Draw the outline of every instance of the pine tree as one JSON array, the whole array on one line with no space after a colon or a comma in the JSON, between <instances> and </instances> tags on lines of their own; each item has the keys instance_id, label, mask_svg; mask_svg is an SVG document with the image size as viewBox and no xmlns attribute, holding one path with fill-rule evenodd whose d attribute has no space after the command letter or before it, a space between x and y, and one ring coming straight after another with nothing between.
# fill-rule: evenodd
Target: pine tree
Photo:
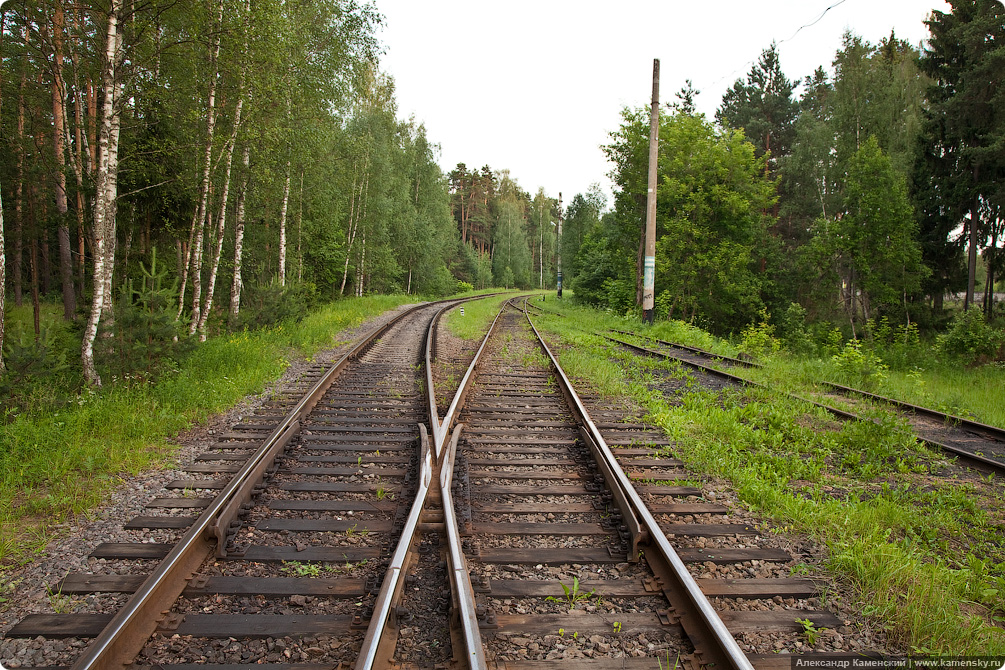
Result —
<instances>
[{"instance_id":1,"label":"pine tree","mask_svg":"<svg viewBox=\"0 0 1005 670\"><path fill-rule=\"evenodd\" d=\"M935 81L927 93L928 107L915 181L917 192L928 201L924 204L923 235L931 241L928 256L940 261L949 256L941 251L941 234L948 225L965 221L968 252L968 276L965 308L973 304L974 297L978 247L986 242L995 208L988 205L1002 199L1005 174L1005 157L1001 149L1005 136L1005 91L1002 84L1005 73L1005 7L997 0L950 0L952 13L934 11L926 22L931 32L931 38L919 61L921 69ZM940 267L940 275L948 274Z\"/></svg>"},{"instance_id":2,"label":"pine tree","mask_svg":"<svg viewBox=\"0 0 1005 670\"><path fill-rule=\"evenodd\" d=\"M748 74L746 80L738 79L725 94L714 118L725 127L742 130L756 148L758 157L770 153L767 169L773 174L777 171L780 158L789 154L794 136L794 123L798 106L793 97L793 84L781 70L777 45L773 44L765 50Z\"/></svg>"}]
</instances>

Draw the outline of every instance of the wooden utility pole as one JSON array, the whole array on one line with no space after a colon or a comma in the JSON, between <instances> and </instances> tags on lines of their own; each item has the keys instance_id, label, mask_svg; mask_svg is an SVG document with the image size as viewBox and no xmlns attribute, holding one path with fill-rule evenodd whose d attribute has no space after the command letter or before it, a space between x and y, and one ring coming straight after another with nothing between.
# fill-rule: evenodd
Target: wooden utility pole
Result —
<instances>
[{"instance_id":1,"label":"wooden utility pole","mask_svg":"<svg viewBox=\"0 0 1005 670\"><path fill-rule=\"evenodd\" d=\"M559 191L558 204L558 223L556 243L557 255L557 297L562 298L563 283L562 264L561 250L562 238L563 209L562 206L562 193Z\"/></svg>"},{"instance_id":2,"label":"wooden utility pole","mask_svg":"<svg viewBox=\"0 0 1005 670\"><path fill-rule=\"evenodd\" d=\"M642 305L644 322L652 323L654 319L654 298L656 202L658 137L659 133L659 60L654 58L650 128L647 205L642 290Z\"/></svg>"}]
</instances>

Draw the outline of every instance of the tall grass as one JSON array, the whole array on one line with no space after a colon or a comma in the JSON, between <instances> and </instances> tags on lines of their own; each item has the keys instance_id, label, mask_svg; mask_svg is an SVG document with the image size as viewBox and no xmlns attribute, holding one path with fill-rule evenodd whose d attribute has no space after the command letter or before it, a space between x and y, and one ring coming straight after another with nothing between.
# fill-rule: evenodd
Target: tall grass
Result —
<instances>
[{"instance_id":1,"label":"tall grass","mask_svg":"<svg viewBox=\"0 0 1005 670\"><path fill-rule=\"evenodd\" d=\"M30 560L33 551L43 547L55 525L74 514L83 513L97 505L122 476L168 463L173 450L170 437L258 392L281 375L291 357L311 355L324 348L338 344L337 334L398 305L416 301L414 296L395 295L348 299L321 307L295 324L280 324L270 328L215 337L198 347L175 372L154 383L119 384L96 391L86 389L70 404L56 410L28 411L0 426L0 562Z\"/></svg>"}]
</instances>

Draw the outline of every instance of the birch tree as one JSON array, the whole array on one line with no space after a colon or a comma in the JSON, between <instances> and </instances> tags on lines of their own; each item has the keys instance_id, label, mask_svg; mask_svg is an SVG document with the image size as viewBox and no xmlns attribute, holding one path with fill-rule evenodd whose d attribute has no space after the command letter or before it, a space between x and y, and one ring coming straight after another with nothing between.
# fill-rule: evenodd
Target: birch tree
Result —
<instances>
[{"instance_id":1,"label":"birch tree","mask_svg":"<svg viewBox=\"0 0 1005 670\"><path fill-rule=\"evenodd\" d=\"M206 324L212 307L218 271L222 254L231 179L233 154L241 128L246 89L248 46L249 38L250 0L245 0L243 27L244 39L241 51L241 72L238 96L234 116L232 131L224 150L226 156L224 177L216 231L216 244L207 285L206 299L201 311L197 328L200 341L206 341ZM239 276L239 271L235 267L235 276ZM241 227L243 232L243 210Z\"/></svg>"},{"instance_id":2,"label":"birch tree","mask_svg":"<svg viewBox=\"0 0 1005 670\"><path fill-rule=\"evenodd\" d=\"M93 222L94 229L93 250L93 274L94 288L91 308L84 332L81 356L84 376L87 383L94 386L101 386L101 379L95 367L93 349L99 323L104 305L106 276L110 282L111 270L107 250L114 244L115 226L115 207L118 162L117 158L119 117L118 99L119 85L118 76L122 58L119 20L123 0L112 0L107 16L107 22L101 82L103 101L101 112L98 145L99 160L96 171Z\"/></svg>"}]
</instances>

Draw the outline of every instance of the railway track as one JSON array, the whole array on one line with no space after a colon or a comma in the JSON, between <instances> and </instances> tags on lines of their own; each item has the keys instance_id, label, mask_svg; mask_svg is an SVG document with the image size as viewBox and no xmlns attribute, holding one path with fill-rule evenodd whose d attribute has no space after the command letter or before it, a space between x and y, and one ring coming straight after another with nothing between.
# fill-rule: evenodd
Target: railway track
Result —
<instances>
[{"instance_id":1,"label":"railway track","mask_svg":"<svg viewBox=\"0 0 1005 670\"><path fill-rule=\"evenodd\" d=\"M422 349L440 304L414 309L361 341L330 370L315 370L277 402L227 432L188 469L191 476L168 485L182 495L151 500L151 513L125 524L138 541L102 544L90 555L108 568L108 573L69 575L52 589L61 594L95 594L93 612L29 616L5 634L7 638L41 636L68 640L54 664L80 668L119 668L137 659L138 666L247 662L249 658L280 664L302 662L323 668L356 661L386 567L407 519L414 492L420 488L417 475L427 410L422 373Z\"/></svg>"},{"instance_id":2,"label":"railway track","mask_svg":"<svg viewBox=\"0 0 1005 670\"><path fill-rule=\"evenodd\" d=\"M510 307L501 312L443 415L437 406L430 375L434 323L442 305L417 308L361 344L329 370L312 370L299 387L226 433L189 468L190 477L171 483L180 494L152 499L149 513L126 524L136 541L98 547L105 572L69 575L53 588L65 594L89 594L93 612L31 615L5 634L7 638L44 636L68 641L46 664L73 668L245 668L253 664L301 670L329 668L533 668L551 665L600 668L644 667L789 668L790 661L779 650L826 656L827 643L807 644L806 630L851 630L819 605L819 583L788 574L797 557L776 547L748 523L736 523L725 506L706 500L677 460L653 454L670 446L660 433L627 418L626 408L605 407L589 395L579 396L523 312Z\"/></svg>"},{"instance_id":3,"label":"railway track","mask_svg":"<svg viewBox=\"0 0 1005 670\"><path fill-rule=\"evenodd\" d=\"M839 401L850 396L870 400L892 407L907 419L918 439L933 447L953 456L967 466L1000 475L1005 474L1005 430L949 414L860 390L828 382L822 382L830 390L829 397ZM654 339L660 348L642 346L617 338L607 337L611 341L642 354L674 359L708 377L712 388L728 385L761 385L713 366L717 362L727 366L761 367L753 362L714 354L695 348ZM860 416L851 411L828 404L800 398L823 408L836 417L846 420L863 420ZM622 331L615 331L622 335L635 335Z\"/></svg>"},{"instance_id":4,"label":"railway track","mask_svg":"<svg viewBox=\"0 0 1005 670\"><path fill-rule=\"evenodd\" d=\"M524 315L506 312L458 420L463 424L455 466L457 513L468 540L467 567L486 608L481 637L488 658L502 668L531 668L542 662L572 661L595 667L655 666L790 667L775 651L803 647L804 620L815 628L844 628L844 622L812 606L820 585L811 580L790 577L789 566L795 557L768 544L751 525L732 520L724 506L703 500L701 489L678 482L688 476L677 459L653 457L669 443L661 433L627 418L626 408L594 406L595 420ZM740 568L746 578L716 576Z\"/></svg>"}]
</instances>

